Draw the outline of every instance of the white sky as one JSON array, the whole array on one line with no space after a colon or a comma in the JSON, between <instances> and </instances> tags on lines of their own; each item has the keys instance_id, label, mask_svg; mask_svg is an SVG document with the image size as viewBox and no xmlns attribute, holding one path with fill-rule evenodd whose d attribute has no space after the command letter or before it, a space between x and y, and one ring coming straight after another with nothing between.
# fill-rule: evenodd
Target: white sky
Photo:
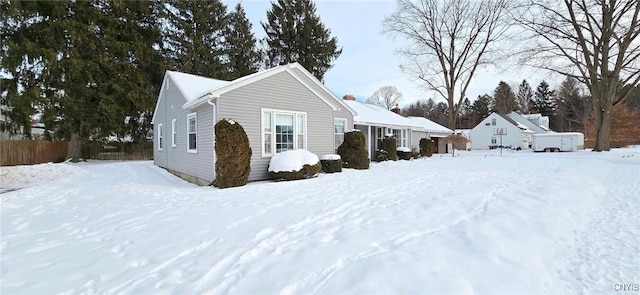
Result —
<instances>
[{"instance_id":1,"label":"white sky","mask_svg":"<svg viewBox=\"0 0 640 295\"><path fill-rule=\"evenodd\" d=\"M316 0L317 12L325 26L331 30L331 35L337 37L343 52L325 76L325 84L340 97L346 94L353 94L359 98L367 98L378 88L390 85L395 86L405 95L401 106L420 99L434 98L438 101L443 101L436 93L420 90L407 74L401 72L399 67L403 62L403 58L395 54L394 50L401 46L390 36L381 34L381 23L385 16L390 14L396 9L395 1L364 1L360 0L338 1ZM517 92L517 85L525 78L533 89L544 79L554 88L559 84L561 80L550 76L545 72L520 67L506 70L484 69L477 72L467 93L467 97L472 100L485 93L491 94L500 81L508 82ZM253 31L257 38L263 38L265 34L260 22L266 22L266 13L271 4L266 0L246 0L241 2L253 27ZM238 1L223 0L230 11Z\"/></svg>"}]
</instances>

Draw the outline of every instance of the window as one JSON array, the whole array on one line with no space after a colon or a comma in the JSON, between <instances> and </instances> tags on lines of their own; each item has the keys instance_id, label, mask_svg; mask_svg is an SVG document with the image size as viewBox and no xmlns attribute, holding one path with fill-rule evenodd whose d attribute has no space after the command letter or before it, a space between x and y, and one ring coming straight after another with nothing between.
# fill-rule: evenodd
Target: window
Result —
<instances>
[{"instance_id":1,"label":"window","mask_svg":"<svg viewBox=\"0 0 640 295\"><path fill-rule=\"evenodd\" d=\"M177 138L176 127L176 119L174 119L173 118L171 127L172 129L172 136L171 140L172 144L172 147L176 147Z\"/></svg>"},{"instance_id":2,"label":"window","mask_svg":"<svg viewBox=\"0 0 640 295\"><path fill-rule=\"evenodd\" d=\"M304 115L300 114L296 114L296 130L295 128L296 133L296 137L297 143L296 147L297 149L301 149L305 146L304 143L305 124L304 123Z\"/></svg>"},{"instance_id":3,"label":"window","mask_svg":"<svg viewBox=\"0 0 640 295\"><path fill-rule=\"evenodd\" d=\"M407 140L408 142L408 131L405 129L403 129L402 132L402 136L401 141L400 139L401 144L400 146L404 147L408 147Z\"/></svg>"},{"instance_id":4,"label":"window","mask_svg":"<svg viewBox=\"0 0 640 295\"><path fill-rule=\"evenodd\" d=\"M284 114L276 114L275 119L275 149L276 153L294 149L294 115Z\"/></svg>"},{"instance_id":5,"label":"window","mask_svg":"<svg viewBox=\"0 0 640 295\"><path fill-rule=\"evenodd\" d=\"M187 116L187 123L188 145L188 152L192 153L196 153L197 151L197 117L196 113L192 113L188 115Z\"/></svg>"},{"instance_id":6,"label":"window","mask_svg":"<svg viewBox=\"0 0 640 295\"><path fill-rule=\"evenodd\" d=\"M163 147L163 132L162 124L158 124L158 137L157 135L158 141L158 150L161 151L162 151Z\"/></svg>"},{"instance_id":7,"label":"window","mask_svg":"<svg viewBox=\"0 0 640 295\"><path fill-rule=\"evenodd\" d=\"M401 145L401 141L402 137L401 130L397 129L393 129L392 132L393 135L396 139L396 147L400 147Z\"/></svg>"},{"instance_id":8,"label":"window","mask_svg":"<svg viewBox=\"0 0 640 295\"><path fill-rule=\"evenodd\" d=\"M376 139L377 145L375 146L380 146L381 143L383 139L385 134L384 135L385 128L383 127L377 127L376 130Z\"/></svg>"},{"instance_id":9,"label":"window","mask_svg":"<svg viewBox=\"0 0 640 295\"><path fill-rule=\"evenodd\" d=\"M344 119L335 119L334 122L334 131L335 141L334 139L336 152L337 152L337 148L343 143L344 139L344 135L346 127L346 120Z\"/></svg>"},{"instance_id":10,"label":"window","mask_svg":"<svg viewBox=\"0 0 640 295\"><path fill-rule=\"evenodd\" d=\"M491 125L495 126L496 124L496 119L494 118L493 117Z\"/></svg>"},{"instance_id":11,"label":"window","mask_svg":"<svg viewBox=\"0 0 640 295\"><path fill-rule=\"evenodd\" d=\"M492 137L491 140L491 144L496 144L497 142L497 141L496 137Z\"/></svg>"},{"instance_id":12,"label":"window","mask_svg":"<svg viewBox=\"0 0 640 295\"><path fill-rule=\"evenodd\" d=\"M262 114L263 156L267 156L289 150L306 148L306 113L284 112L267 110L263 110Z\"/></svg>"},{"instance_id":13,"label":"window","mask_svg":"<svg viewBox=\"0 0 640 295\"><path fill-rule=\"evenodd\" d=\"M263 130L263 154L272 154L272 119L272 112L263 112L263 118L262 122Z\"/></svg>"}]
</instances>

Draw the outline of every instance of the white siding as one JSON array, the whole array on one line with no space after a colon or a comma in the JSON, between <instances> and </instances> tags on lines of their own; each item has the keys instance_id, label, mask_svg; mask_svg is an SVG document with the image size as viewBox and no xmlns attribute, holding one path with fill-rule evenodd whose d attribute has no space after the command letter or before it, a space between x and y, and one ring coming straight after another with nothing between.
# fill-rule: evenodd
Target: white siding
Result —
<instances>
[{"instance_id":1,"label":"white siding","mask_svg":"<svg viewBox=\"0 0 640 295\"><path fill-rule=\"evenodd\" d=\"M502 146L523 147L523 131L511 123L495 113L494 113L486 118L470 131L471 149L488 150L490 145L493 145L500 145L500 136L493 135L495 128L506 128L508 134L502 136ZM492 144L491 141L492 137L496 137L496 143ZM492 125L492 119L496 119L496 125Z\"/></svg>"}]
</instances>

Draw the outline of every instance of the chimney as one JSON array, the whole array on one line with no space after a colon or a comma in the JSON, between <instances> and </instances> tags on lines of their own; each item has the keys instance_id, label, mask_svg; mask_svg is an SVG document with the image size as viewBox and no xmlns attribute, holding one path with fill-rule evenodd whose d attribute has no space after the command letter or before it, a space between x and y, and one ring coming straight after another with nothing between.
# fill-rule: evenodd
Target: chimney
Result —
<instances>
[{"instance_id":1,"label":"chimney","mask_svg":"<svg viewBox=\"0 0 640 295\"><path fill-rule=\"evenodd\" d=\"M347 94L343 96L343 100L347 100L356 101L356 99L354 95L350 94Z\"/></svg>"},{"instance_id":2,"label":"chimney","mask_svg":"<svg viewBox=\"0 0 640 295\"><path fill-rule=\"evenodd\" d=\"M391 111L399 115L401 115L401 110L397 104L396 106L391 109Z\"/></svg>"}]
</instances>

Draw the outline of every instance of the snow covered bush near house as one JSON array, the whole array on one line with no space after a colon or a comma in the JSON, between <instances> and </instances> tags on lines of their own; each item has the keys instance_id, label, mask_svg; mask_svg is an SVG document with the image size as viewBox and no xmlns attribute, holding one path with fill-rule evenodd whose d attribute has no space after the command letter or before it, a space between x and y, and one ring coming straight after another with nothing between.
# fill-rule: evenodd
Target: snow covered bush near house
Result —
<instances>
[{"instance_id":1,"label":"snow covered bush near house","mask_svg":"<svg viewBox=\"0 0 640 295\"><path fill-rule=\"evenodd\" d=\"M247 184L251 168L250 164L252 153L248 137L243 127L238 123L230 119L223 119L215 124L215 147L216 159L215 166L216 178L213 185L220 188L225 188L242 186Z\"/></svg>"},{"instance_id":2,"label":"snow covered bush near house","mask_svg":"<svg viewBox=\"0 0 640 295\"><path fill-rule=\"evenodd\" d=\"M330 173L341 172L342 170L342 161L340 155L332 154L327 154L329 155L324 155L320 157L321 165L322 163L322 170L326 173Z\"/></svg>"},{"instance_id":3,"label":"snow covered bush near house","mask_svg":"<svg viewBox=\"0 0 640 295\"><path fill-rule=\"evenodd\" d=\"M2 167L2 176L12 175L11 181L1 183L20 189L0 194L9 201L1 204L0 266L1 294L617 294L615 284L635 284L640 276L640 236L638 168L640 164L640 147L607 152L537 153L522 151L459 151L459 157L436 157L407 161L373 163L368 170L346 169L340 174L320 174L311 180L288 182L257 182L225 191L190 184L149 162L102 162ZM32 175L38 175L49 182L31 182Z\"/></svg>"},{"instance_id":4,"label":"snow covered bush near house","mask_svg":"<svg viewBox=\"0 0 640 295\"><path fill-rule=\"evenodd\" d=\"M344 142L338 147L337 152L341 157L344 168L363 169L368 169L370 164L369 153L368 154L366 139L363 133L359 130L350 130L344 134Z\"/></svg>"},{"instance_id":5,"label":"snow covered bush near house","mask_svg":"<svg viewBox=\"0 0 640 295\"><path fill-rule=\"evenodd\" d=\"M410 148L404 147L398 147L397 149L397 153L398 159L403 160L410 160L412 157L412 151Z\"/></svg>"},{"instance_id":6,"label":"snow covered bush near house","mask_svg":"<svg viewBox=\"0 0 640 295\"><path fill-rule=\"evenodd\" d=\"M275 154L271 159L268 168L269 176L273 179L296 180L309 178L315 176L322 168L319 158L315 154L303 149L296 150L291 150Z\"/></svg>"}]
</instances>

